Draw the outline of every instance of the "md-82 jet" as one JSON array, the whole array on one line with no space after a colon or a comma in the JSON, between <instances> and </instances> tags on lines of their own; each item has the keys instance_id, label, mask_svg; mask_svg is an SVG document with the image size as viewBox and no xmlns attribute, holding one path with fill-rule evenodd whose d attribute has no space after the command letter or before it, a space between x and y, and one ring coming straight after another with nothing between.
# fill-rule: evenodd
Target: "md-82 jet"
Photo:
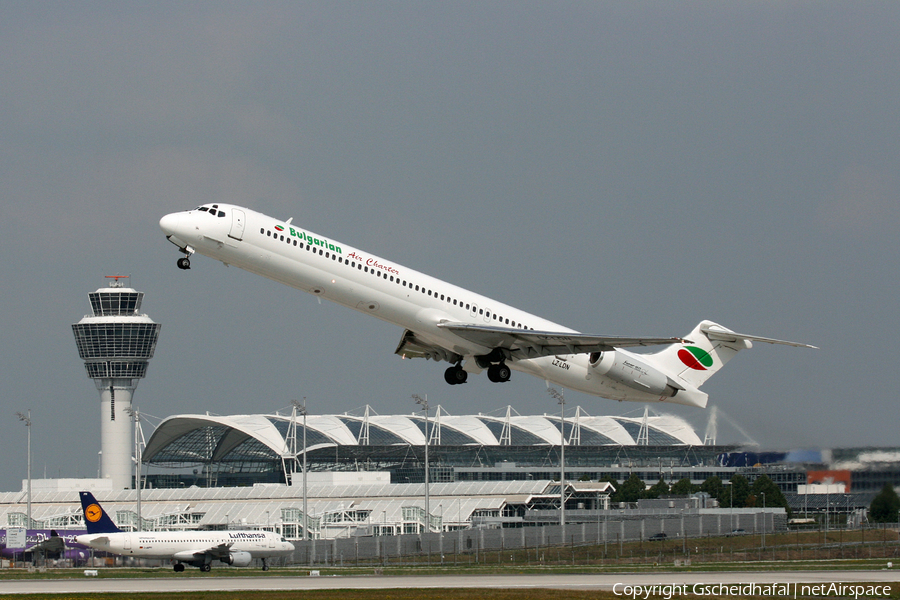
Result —
<instances>
[{"instance_id":1,"label":"md-82 jet","mask_svg":"<svg viewBox=\"0 0 900 600\"><path fill-rule=\"evenodd\" d=\"M190 269L190 256L197 253L246 270L399 326L403 331L395 353L405 358L423 358L451 363L443 377L451 385L465 383L469 375L486 371L490 382L508 382L512 370L524 372L565 387L612 400L642 402L669 402L705 408L709 397L698 388L740 350L750 348L753 341L814 348L806 344L738 333L710 321L702 321L684 338L628 337L584 334L292 224L243 207L219 203L163 216L159 223L166 236L185 255L176 262L181 269ZM654 353L635 353L625 348L665 346Z\"/></svg>"},{"instance_id":2,"label":"md-82 jet","mask_svg":"<svg viewBox=\"0 0 900 600\"><path fill-rule=\"evenodd\" d=\"M75 537L78 543L97 550L130 557L173 560L174 572L183 572L186 564L198 567L201 571L210 572L212 561L218 560L228 565L241 567L249 565L253 559L261 559L263 571L268 569L267 559L292 553L296 548L277 533L257 530L177 531L128 532L120 530L90 492L79 492L87 533Z\"/></svg>"}]
</instances>

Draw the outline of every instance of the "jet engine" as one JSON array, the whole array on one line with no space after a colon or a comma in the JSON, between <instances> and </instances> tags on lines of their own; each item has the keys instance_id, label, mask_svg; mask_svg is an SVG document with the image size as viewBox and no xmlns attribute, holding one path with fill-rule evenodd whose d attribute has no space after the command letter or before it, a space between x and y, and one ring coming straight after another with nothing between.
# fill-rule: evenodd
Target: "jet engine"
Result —
<instances>
[{"instance_id":1,"label":"jet engine","mask_svg":"<svg viewBox=\"0 0 900 600\"><path fill-rule=\"evenodd\" d=\"M222 561L231 566L242 567L248 566L253 559L249 552L241 551L234 552L231 552L227 558Z\"/></svg>"},{"instance_id":2,"label":"jet engine","mask_svg":"<svg viewBox=\"0 0 900 600\"><path fill-rule=\"evenodd\" d=\"M640 360L633 355L613 350L612 351L591 353L589 360L590 372L607 377L629 387L657 396L672 397L677 393L678 389L664 373Z\"/></svg>"}]
</instances>

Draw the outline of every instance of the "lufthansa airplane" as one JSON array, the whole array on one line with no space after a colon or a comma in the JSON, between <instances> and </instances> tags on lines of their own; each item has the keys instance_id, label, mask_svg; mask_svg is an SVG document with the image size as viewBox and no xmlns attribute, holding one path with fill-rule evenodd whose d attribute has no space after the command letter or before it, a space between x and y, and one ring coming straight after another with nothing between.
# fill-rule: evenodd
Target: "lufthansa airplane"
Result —
<instances>
[{"instance_id":1,"label":"lufthansa airplane","mask_svg":"<svg viewBox=\"0 0 900 600\"><path fill-rule=\"evenodd\" d=\"M212 560L218 560L231 566L248 566L254 558L262 559L262 570L268 570L267 559L292 553L296 548L277 533L255 530L125 532L119 529L90 492L80 492L81 501L87 533L76 537L76 542L97 550L130 557L174 560L174 571L183 572L186 564L198 567L201 571L210 572Z\"/></svg>"},{"instance_id":2,"label":"lufthansa airplane","mask_svg":"<svg viewBox=\"0 0 900 600\"><path fill-rule=\"evenodd\" d=\"M166 236L184 255L177 263L181 269L190 269L190 255L197 253L241 268L400 326L404 330L395 353L405 358L424 358L451 363L443 378L451 385L466 383L468 375L486 371L491 382L508 382L512 370L525 372L561 386L613 400L643 402L669 402L704 408L709 397L698 388L737 352L751 347L753 341L808 347L804 344L737 333L710 321L702 321L684 338L622 337L584 334L310 231L285 221L242 207L218 203L166 215L159 222ZM664 345L656 353L634 353L625 348Z\"/></svg>"}]
</instances>

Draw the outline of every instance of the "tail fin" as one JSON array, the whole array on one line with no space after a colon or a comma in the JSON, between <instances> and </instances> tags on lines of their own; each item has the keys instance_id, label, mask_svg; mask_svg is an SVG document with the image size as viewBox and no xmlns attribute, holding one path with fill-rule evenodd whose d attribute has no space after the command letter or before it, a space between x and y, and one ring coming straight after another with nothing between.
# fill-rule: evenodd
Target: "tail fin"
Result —
<instances>
[{"instance_id":1,"label":"tail fin","mask_svg":"<svg viewBox=\"0 0 900 600\"><path fill-rule=\"evenodd\" d=\"M83 511L84 520L88 534L113 533L122 531L115 525L106 512L90 492L79 492Z\"/></svg>"},{"instance_id":2,"label":"tail fin","mask_svg":"<svg viewBox=\"0 0 900 600\"><path fill-rule=\"evenodd\" d=\"M752 348L752 341L803 347L816 348L805 344L737 333L708 320L698 324L683 343L671 345L653 355L656 364L683 381L696 388L701 385L724 366L740 350Z\"/></svg>"}]
</instances>

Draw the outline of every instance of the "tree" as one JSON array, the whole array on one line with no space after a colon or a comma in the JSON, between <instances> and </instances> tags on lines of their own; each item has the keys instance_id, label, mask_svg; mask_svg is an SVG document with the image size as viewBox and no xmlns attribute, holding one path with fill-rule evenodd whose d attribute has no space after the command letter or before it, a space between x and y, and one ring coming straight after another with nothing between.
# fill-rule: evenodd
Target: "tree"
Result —
<instances>
[{"instance_id":1,"label":"tree","mask_svg":"<svg viewBox=\"0 0 900 600\"><path fill-rule=\"evenodd\" d=\"M738 508L747 506L747 501L751 493L750 485L746 477L736 473L730 480L731 490L726 490L724 498L728 507L733 506Z\"/></svg>"},{"instance_id":2,"label":"tree","mask_svg":"<svg viewBox=\"0 0 900 600\"><path fill-rule=\"evenodd\" d=\"M669 494L670 489L668 484L661 477L658 482L645 491L642 497L649 499L657 499L665 495Z\"/></svg>"},{"instance_id":3,"label":"tree","mask_svg":"<svg viewBox=\"0 0 900 600\"><path fill-rule=\"evenodd\" d=\"M613 499L618 502L635 502L642 497L646 487L643 481L634 473L618 487Z\"/></svg>"},{"instance_id":4,"label":"tree","mask_svg":"<svg viewBox=\"0 0 900 600\"><path fill-rule=\"evenodd\" d=\"M684 496L688 496L698 491L699 486L696 486L692 484L689 478L683 478L671 486L670 494Z\"/></svg>"},{"instance_id":5,"label":"tree","mask_svg":"<svg viewBox=\"0 0 900 600\"><path fill-rule=\"evenodd\" d=\"M869 515L873 522L897 522L900 517L900 499L893 487L889 484L885 484L881 491L876 495L871 504L869 510Z\"/></svg>"},{"instance_id":6,"label":"tree","mask_svg":"<svg viewBox=\"0 0 900 600\"><path fill-rule=\"evenodd\" d=\"M765 507L781 507L785 508L788 518L791 518L791 509L786 499L781 491L778 487L767 475L763 474L756 478L751 488L747 505L761 507L765 504ZM761 499L763 494L765 495L765 500ZM752 498L753 504L748 504Z\"/></svg>"},{"instance_id":7,"label":"tree","mask_svg":"<svg viewBox=\"0 0 900 600\"><path fill-rule=\"evenodd\" d=\"M700 486L700 491L707 493L718 501L720 507L728 507L728 493L727 486L724 485L718 476L713 476L706 479Z\"/></svg>"}]
</instances>

